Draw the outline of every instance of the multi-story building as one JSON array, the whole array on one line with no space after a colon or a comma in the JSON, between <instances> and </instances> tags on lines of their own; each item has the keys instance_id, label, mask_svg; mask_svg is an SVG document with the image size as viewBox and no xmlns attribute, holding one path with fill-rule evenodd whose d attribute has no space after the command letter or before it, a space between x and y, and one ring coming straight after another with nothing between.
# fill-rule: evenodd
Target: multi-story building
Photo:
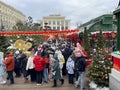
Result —
<instances>
[{"instance_id":1,"label":"multi-story building","mask_svg":"<svg viewBox=\"0 0 120 90\"><path fill-rule=\"evenodd\" d=\"M65 16L62 16L58 14L54 14L56 15L51 15L43 17L41 21L41 22L43 29L47 29L48 26L48 29L55 30L65 30L70 29L70 20L65 18Z\"/></svg>"},{"instance_id":2,"label":"multi-story building","mask_svg":"<svg viewBox=\"0 0 120 90\"><path fill-rule=\"evenodd\" d=\"M24 23L25 19L25 15L21 12L10 6L0 1L0 31L8 31L12 30L13 26L15 26L18 21L19 23L19 21Z\"/></svg>"}]
</instances>

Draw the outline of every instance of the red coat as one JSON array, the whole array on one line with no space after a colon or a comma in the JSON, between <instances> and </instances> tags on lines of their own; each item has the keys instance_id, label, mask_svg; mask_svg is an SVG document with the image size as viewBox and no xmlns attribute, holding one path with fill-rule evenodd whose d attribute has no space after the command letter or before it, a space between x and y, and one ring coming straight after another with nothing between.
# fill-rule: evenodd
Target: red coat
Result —
<instances>
[{"instance_id":1,"label":"red coat","mask_svg":"<svg viewBox=\"0 0 120 90\"><path fill-rule=\"evenodd\" d=\"M12 54L10 54L5 57L6 59L4 61L5 66L6 64L6 70L9 71L13 71L14 69L14 55Z\"/></svg>"},{"instance_id":2,"label":"red coat","mask_svg":"<svg viewBox=\"0 0 120 90\"><path fill-rule=\"evenodd\" d=\"M45 66L45 62L43 58L41 56L37 55L34 57L34 58L33 62L35 66L35 70L38 71L42 71L43 70Z\"/></svg>"}]
</instances>

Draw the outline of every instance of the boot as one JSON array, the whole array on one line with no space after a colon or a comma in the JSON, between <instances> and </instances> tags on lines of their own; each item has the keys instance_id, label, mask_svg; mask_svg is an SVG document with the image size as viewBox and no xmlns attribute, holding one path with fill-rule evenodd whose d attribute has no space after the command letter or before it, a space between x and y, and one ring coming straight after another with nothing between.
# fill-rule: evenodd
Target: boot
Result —
<instances>
[{"instance_id":1,"label":"boot","mask_svg":"<svg viewBox=\"0 0 120 90\"><path fill-rule=\"evenodd\" d=\"M65 84L64 83L64 79L59 80L61 81L61 85Z\"/></svg>"},{"instance_id":2,"label":"boot","mask_svg":"<svg viewBox=\"0 0 120 90\"><path fill-rule=\"evenodd\" d=\"M26 77L24 83L29 83L28 77L27 79Z\"/></svg>"},{"instance_id":3,"label":"boot","mask_svg":"<svg viewBox=\"0 0 120 90\"><path fill-rule=\"evenodd\" d=\"M57 82L58 81L54 80L54 85L51 87L57 87Z\"/></svg>"}]
</instances>

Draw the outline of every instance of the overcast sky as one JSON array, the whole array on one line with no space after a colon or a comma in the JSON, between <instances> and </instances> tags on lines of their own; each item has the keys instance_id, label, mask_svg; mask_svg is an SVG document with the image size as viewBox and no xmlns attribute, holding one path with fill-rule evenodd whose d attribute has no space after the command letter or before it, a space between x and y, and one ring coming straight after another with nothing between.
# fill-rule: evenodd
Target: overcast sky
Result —
<instances>
[{"instance_id":1,"label":"overcast sky","mask_svg":"<svg viewBox=\"0 0 120 90\"><path fill-rule=\"evenodd\" d=\"M71 21L71 25L72 25L71 27L73 28L78 25L76 24L84 23L92 19L102 15L105 14L107 14L113 11L117 8L119 0L2 0L0 1L4 2L9 5L13 7L22 12L22 13L26 15L26 17L31 16L34 20L38 20L42 19L43 16L47 16L51 14L60 14L66 17L66 19L70 19Z\"/></svg>"}]
</instances>

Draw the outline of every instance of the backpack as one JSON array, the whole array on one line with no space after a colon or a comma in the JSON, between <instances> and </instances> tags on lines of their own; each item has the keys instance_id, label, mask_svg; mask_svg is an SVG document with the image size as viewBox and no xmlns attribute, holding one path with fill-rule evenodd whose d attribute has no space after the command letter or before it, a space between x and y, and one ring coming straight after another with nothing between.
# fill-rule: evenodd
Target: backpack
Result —
<instances>
[{"instance_id":1,"label":"backpack","mask_svg":"<svg viewBox=\"0 0 120 90\"><path fill-rule=\"evenodd\" d=\"M62 61L62 63L65 64L65 60L63 56Z\"/></svg>"},{"instance_id":2,"label":"backpack","mask_svg":"<svg viewBox=\"0 0 120 90\"><path fill-rule=\"evenodd\" d=\"M44 59L46 64L49 63L49 60L46 56Z\"/></svg>"}]
</instances>

